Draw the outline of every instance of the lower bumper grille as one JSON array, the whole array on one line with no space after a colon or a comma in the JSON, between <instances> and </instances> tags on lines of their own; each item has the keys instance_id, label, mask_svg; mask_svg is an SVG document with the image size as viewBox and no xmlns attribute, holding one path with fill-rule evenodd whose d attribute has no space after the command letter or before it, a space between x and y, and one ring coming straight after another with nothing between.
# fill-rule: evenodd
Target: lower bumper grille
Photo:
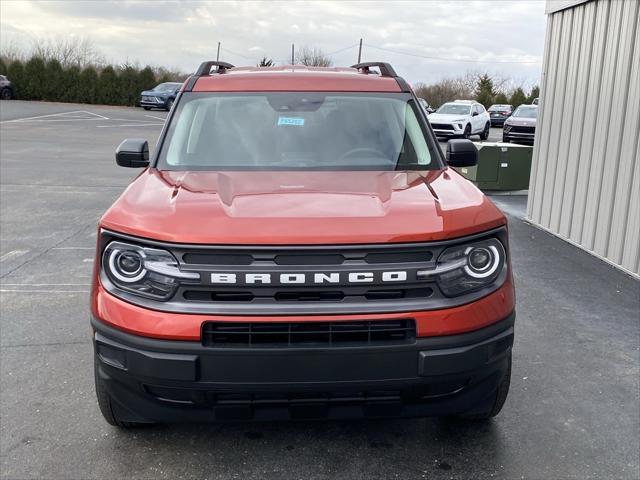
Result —
<instances>
[{"instance_id":1,"label":"lower bumper grille","mask_svg":"<svg viewBox=\"0 0 640 480\"><path fill-rule=\"evenodd\" d=\"M204 346L223 348L264 348L305 346L303 347L327 347L408 344L416 342L416 328L414 319L396 320L323 322L207 322L203 324L202 339Z\"/></svg>"},{"instance_id":2,"label":"lower bumper grille","mask_svg":"<svg viewBox=\"0 0 640 480\"><path fill-rule=\"evenodd\" d=\"M522 133L531 134L531 135L535 134L535 127L519 126L512 126L510 130L510 133Z\"/></svg>"},{"instance_id":3,"label":"lower bumper grille","mask_svg":"<svg viewBox=\"0 0 640 480\"><path fill-rule=\"evenodd\" d=\"M449 124L445 124L433 123L431 125L433 129L444 130L449 130L453 131L454 129L453 125Z\"/></svg>"}]
</instances>

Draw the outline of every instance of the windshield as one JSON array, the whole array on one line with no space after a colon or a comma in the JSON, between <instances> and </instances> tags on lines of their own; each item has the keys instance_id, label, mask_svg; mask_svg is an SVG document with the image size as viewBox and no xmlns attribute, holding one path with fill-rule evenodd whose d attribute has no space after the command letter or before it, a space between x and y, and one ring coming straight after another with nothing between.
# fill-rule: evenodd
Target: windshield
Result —
<instances>
[{"instance_id":1,"label":"windshield","mask_svg":"<svg viewBox=\"0 0 640 480\"><path fill-rule=\"evenodd\" d=\"M436 113L447 114L465 115L469 115L470 111L470 106L465 104L448 103L443 105L438 109Z\"/></svg>"},{"instance_id":2,"label":"windshield","mask_svg":"<svg viewBox=\"0 0 640 480\"><path fill-rule=\"evenodd\" d=\"M520 106L515 112L512 116L514 117L531 118L536 118L537 116L537 112L538 108L534 106Z\"/></svg>"},{"instance_id":3,"label":"windshield","mask_svg":"<svg viewBox=\"0 0 640 480\"><path fill-rule=\"evenodd\" d=\"M170 124L158 158L158 168L176 170L418 170L438 168L437 145L426 136L414 103L409 94L320 93L316 92L266 93L184 93Z\"/></svg>"},{"instance_id":4,"label":"windshield","mask_svg":"<svg viewBox=\"0 0 640 480\"><path fill-rule=\"evenodd\" d=\"M163 83L154 87L153 91L162 92L167 92L175 90L180 84L178 83Z\"/></svg>"}]
</instances>

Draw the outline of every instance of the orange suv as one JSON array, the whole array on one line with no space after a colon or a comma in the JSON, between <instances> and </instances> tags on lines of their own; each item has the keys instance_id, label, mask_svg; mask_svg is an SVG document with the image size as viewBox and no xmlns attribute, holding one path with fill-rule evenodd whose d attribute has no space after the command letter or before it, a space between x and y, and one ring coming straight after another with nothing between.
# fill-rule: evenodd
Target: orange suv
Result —
<instances>
[{"instance_id":1,"label":"orange suv","mask_svg":"<svg viewBox=\"0 0 640 480\"><path fill-rule=\"evenodd\" d=\"M223 62L206 62L183 84L151 158L146 140L127 139L116 149L117 164L143 170L100 220L91 301L97 404L108 422L123 427L160 422L456 415L482 419L496 415L504 404L509 386L514 325L514 296L505 216L472 184L451 168L475 165L477 148L469 140L451 140L444 157L417 98L407 83L387 63L365 63L346 68L281 67L240 69Z\"/></svg>"}]
</instances>

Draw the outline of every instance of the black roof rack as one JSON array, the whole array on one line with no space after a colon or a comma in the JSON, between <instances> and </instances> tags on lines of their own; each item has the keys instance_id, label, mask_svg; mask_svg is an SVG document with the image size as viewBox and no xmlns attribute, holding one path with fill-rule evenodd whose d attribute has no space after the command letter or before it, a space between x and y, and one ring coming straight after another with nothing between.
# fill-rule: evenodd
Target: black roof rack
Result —
<instances>
[{"instance_id":1,"label":"black roof rack","mask_svg":"<svg viewBox=\"0 0 640 480\"><path fill-rule=\"evenodd\" d=\"M201 77L210 75L212 67L217 67L216 73L220 74L225 72L228 69L234 68L234 65L226 62L218 61L209 61L201 63L194 76Z\"/></svg>"},{"instance_id":2,"label":"black roof rack","mask_svg":"<svg viewBox=\"0 0 640 480\"><path fill-rule=\"evenodd\" d=\"M371 67L378 67L380 71L381 77L391 77L396 78L398 76L393 68L389 63L383 62L366 62L353 65L351 67L368 74Z\"/></svg>"},{"instance_id":3,"label":"black roof rack","mask_svg":"<svg viewBox=\"0 0 640 480\"><path fill-rule=\"evenodd\" d=\"M208 61L200 64L200 65L194 74L189 77L185 86L184 91L191 92L198 78L205 76L209 76L211 74L211 70L214 66L217 67L215 74L221 74L225 73L229 69L234 68L234 65L226 62L218 61Z\"/></svg>"}]
</instances>

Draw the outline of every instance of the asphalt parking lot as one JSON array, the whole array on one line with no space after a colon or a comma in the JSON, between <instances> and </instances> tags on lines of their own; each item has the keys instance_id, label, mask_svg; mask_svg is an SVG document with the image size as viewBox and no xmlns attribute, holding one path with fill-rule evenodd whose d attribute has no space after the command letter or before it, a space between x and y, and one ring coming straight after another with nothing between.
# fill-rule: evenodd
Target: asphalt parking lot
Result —
<instances>
[{"instance_id":1,"label":"asphalt parking lot","mask_svg":"<svg viewBox=\"0 0 640 480\"><path fill-rule=\"evenodd\" d=\"M125 432L105 424L98 410L93 389L93 366L88 307L88 296L97 220L137 172L116 167L112 151L125 137L144 137L153 145L160 131L165 112L112 107L10 101L0 103L0 338L0 478L104 478L242 478L339 478L360 479L383 478L573 478L640 478L640 283L586 253L523 222L525 196L494 196L494 201L509 216L512 256L517 292L516 337L511 391L503 412L490 423L478 423L439 419L160 426ZM501 130L493 128L490 140L497 140Z\"/></svg>"}]
</instances>

